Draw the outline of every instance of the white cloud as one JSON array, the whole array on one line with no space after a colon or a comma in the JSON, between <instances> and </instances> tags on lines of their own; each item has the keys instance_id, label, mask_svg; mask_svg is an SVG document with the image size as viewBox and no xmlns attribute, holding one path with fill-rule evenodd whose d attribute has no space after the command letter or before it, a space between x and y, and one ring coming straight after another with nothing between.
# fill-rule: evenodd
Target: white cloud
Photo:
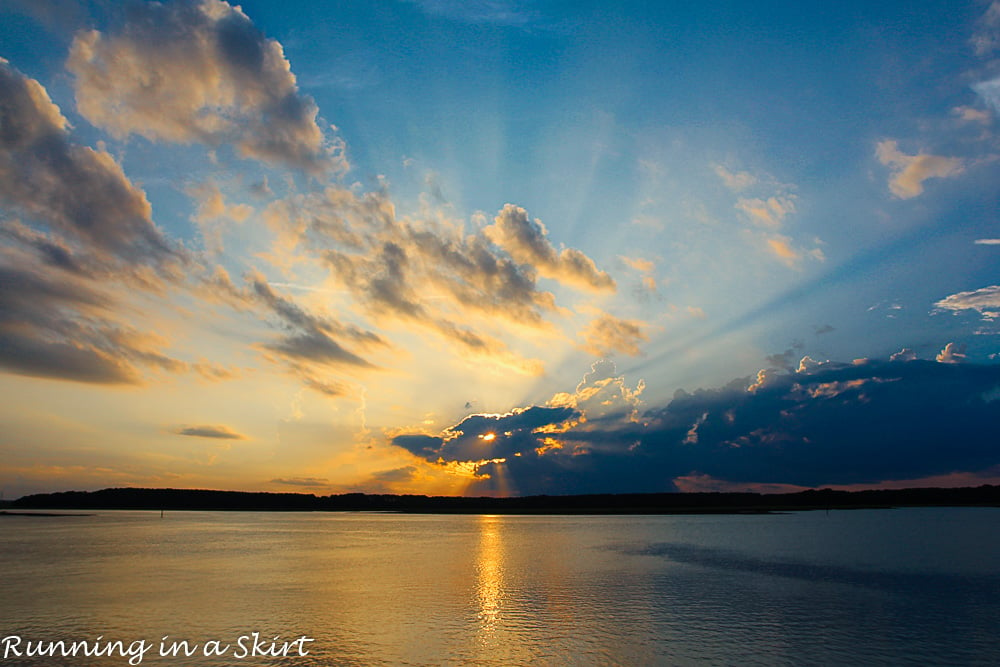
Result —
<instances>
[{"instance_id":1,"label":"white cloud","mask_svg":"<svg viewBox=\"0 0 1000 667\"><path fill-rule=\"evenodd\" d=\"M316 121L318 108L310 97L301 94L279 42L264 36L240 9L220 0L203 0L199 2L145 3L132 7L129 23L117 34L106 34L93 30L76 34L66 66L74 74L78 111L92 123L121 138L134 134L150 139L184 143L199 142L214 146L232 142L243 156L300 167L315 173L347 165L334 146L327 143Z\"/></svg>"},{"instance_id":2,"label":"white cloud","mask_svg":"<svg viewBox=\"0 0 1000 667\"><path fill-rule=\"evenodd\" d=\"M987 317L993 318L1000 317L1000 285L993 285L970 291L961 292L948 296L934 304L936 308L955 311L968 310L975 310Z\"/></svg>"},{"instance_id":3,"label":"white cloud","mask_svg":"<svg viewBox=\"0 0 1000 667\"><path fill-rule=\"evenodd\" d=\"M1000 111L1000 77L994 79L978 83L972 86L973 90L991 107L996 111Z\"/></svg>"}]
</instances>

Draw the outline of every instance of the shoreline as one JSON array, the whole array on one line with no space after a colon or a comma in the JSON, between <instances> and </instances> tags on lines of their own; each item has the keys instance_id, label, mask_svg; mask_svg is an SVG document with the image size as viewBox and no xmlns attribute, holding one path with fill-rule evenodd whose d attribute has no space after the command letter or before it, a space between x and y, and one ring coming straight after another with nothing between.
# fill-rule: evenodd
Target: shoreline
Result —
<instances>
[{"instance_id":1,"label":"shoreline","mask_svg":"<svg viewBox=\"0 0 1000 667\"><path fill-rule=\"evenodd\" d=\"M508 514L516 515L657 514L756 514L841 509L885 509L899 507L936 507L959 506L1000 507L1000 486L985 485L977 487L850 491L823 489L780 494L701 492L694 493L600 494L555 496L491 497L429 496L354 493L325 496L310 494L174 489L116 488L90 492L75 491L25 496L6 505L0 515L18 514L28 509L58 513L101 510L206 511L385 512L404 514Z\"/></svg>"}]
</instances>

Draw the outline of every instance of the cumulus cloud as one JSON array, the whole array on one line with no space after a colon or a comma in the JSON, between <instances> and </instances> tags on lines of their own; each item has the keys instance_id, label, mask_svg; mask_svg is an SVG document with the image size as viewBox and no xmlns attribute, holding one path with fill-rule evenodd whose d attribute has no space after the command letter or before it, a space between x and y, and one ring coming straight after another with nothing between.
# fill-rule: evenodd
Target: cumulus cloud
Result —
<instances>
[{"instance_id":1,"label":"cumulus cloud","mask_svg":"<svg viewBox=\"0 0 1000 667\"><path fill-rule=\"evenodd\" d=\"M914 350L907 348L903 348L898 352L895 353L890 356L890 362L905 362L917 360L917 356Z\"/></svg>"},{"instance_id":2,"label":"cumulus cloud","mask_svg":"<svg viewBox=\"0 0 1000 667\"><path fill-rule=\"evenodd\" d=\"M896 196L902 199L914 198L924 191L924 181L931 178L945 178L954 176L963 172L965 168L963 160L959 158L952 158L921 153L914 155L908 155L899 150L897 142L893 140L885 140L878 143L876 150L876 156L882 164L893 168L889 183L890 191Z\"/></svg>"},{"instance_id":3,"label":"cumulus cloud","mask_svg":"<svg viewBox=\"0 0 1000 667\"><path fill-rule=\"evenodd\" d=\"M1000 285L994 285L971 291L960 292L949 296L935 303L935 307L939 309L954 311L973 310L977 311L987 318L994 319L1000 316Z\"/></svg>"},{"instance_id":4,"label":"cumulus cloud","mask_svg":"<svg viewBox=\"0 0 1000 667\"><path fill-rule=\"evenodd\" d=\"M580 333L585 342L585 350L596 356L603 357L618 352L632 356L638 356L641 352L639 344L649 339L643 330L643 323L638 321L621 319L605 313L589 323Z\"/></svg>"},{"instance_id":5,"label":"cumulus cloud","mask_svg":"<svg viewBox=\"0 0 1000 667\"><path fill-rule=\"evenodd\" d=\"M541 362L515 354L492 332L500 328L553 333L551 318L564 314L552 293L538 288L539 275L545 273L533 261L565 269L568 285L580 287L579 276L588 275L588 286L611 280L579 251L557 253L543 234L536 253L512 252L492 241L481 227L469 234L462 223L446 219L400 217L385 191L361 193L332 185L322 191L289 197L267 206L262 217L278 236L277 251L315 257L327 269L332 287L343 289L375 323L384 326L396 323L434 333L447 339L456 353L523 374L537 375L542 372Z\"/></svg>"},{"instance_id":6,"label":"cumulus cloud","mask_svg":"<svg viewBox=\"0 0 1000 667\"><path fill-rule=\"evenodd\" d=\"M93 252L130 263L166 263L180 258L180 251L169 244L151 220L151 207L143 192L132 184L112 156L105 152L74 144L69 139L67 122L39 82L25 76L0 58L0 118L4 119L0 133L0 202L30 219L50 227L85 245Z\"/></svg>"},{"instance_id":7,"label":"cumulus cloud","mask_svg":"<svg viewBox=\"0 0 1000 667\"><path fill-rule=\"evenodd\" d=\"M551 491L562 492L561 484L552 476L575 466L574 462L579 461L589 468L594 454L618 446L618 440L626 430L639 431L638 414L644 385L641 381L634 389L629 387L612 362L604 360L595 362L573 392L556 394L546 405L516 408L505 414L472 414L436 435L400 432L391 438L391 444L403 448L435 467L468 471L482 492L537 492L533 484L552 483ZM506 471L511 466L516 468L526 466L538 471L545 471L538 480L520 480L512 487Z\"/></svg>"},{"instance_id":8,"label":"cumulus cloud","mask_svg":"<svg viewBox=\"0 0 1000 667\"><path fill-rule=\"evenodd\" d=\"M220 0L183 1L168 3L149 2L131 7L129 21L116 32L107 34L94 30L78 33L71 47L67 67L74 75L78 111L92 123L121 138L134 134L153 140L186 143L199 142L214 146L231 142L243 156L302 168L315 173L347 166L342 156L325 139L316 119L318 109L311 98L298 92L296 80L279 42L264 36L240 9Z\"/></svg>"},{"instance_id":9,"label":"cumulus cloud","mask_svg":"<svg viewBox=\"0 0 1000 667\"><path fill-rule=\"evenodd\" d=\"M960 363L966 359L966 346L963 344L957 344L950 342L934 357L938 363L950 363L948 364Z\"/></svg>"},{"instance_id":10,"label":"cumulus cloud","mask_svg":"<svg viewBox=\"0 0 1000 667\"><path fill-rule=\"evenodd\" d=\"M171 429L171 433L178 435L196 437L215 439L234 440L245 440L246 436L225 425L183 425Z\"/></svg>"},{"instance_id":11,"label":"cumulus cloud","mask_svg":"<svg viewBox=\"0 0 1000 667\"><path fill-rule=\"evenodd\" d=\"M507 203L494 220L494 224L487 227L483 230L487 238L507 252L517 262L533 266L542 276L593 291L614 291L616 286L614 281L606 272L598 270L592 260L579 250L566 248L557 251L548 239L548 232L541 220L529 218L526 209Z\"/></svg>"},{"instance_id":12,"label":"cumulus cloud","mask_svg":"<svg viewBox=\"0 0 1000 667\"><path fill-rule=\"evenodd\" d=\"M599 422L616 421L637 422L639 418L639 411L642 404L641 395L645 388L645 384L641 379L633 389L628 386L624 376L618 374L616 364L612 361L605 359L594 362L572 393L559 392L549 400L548 405L572 408L580 412L584 422L588 422L592 425Z\"/></svg>"}]
</instances>

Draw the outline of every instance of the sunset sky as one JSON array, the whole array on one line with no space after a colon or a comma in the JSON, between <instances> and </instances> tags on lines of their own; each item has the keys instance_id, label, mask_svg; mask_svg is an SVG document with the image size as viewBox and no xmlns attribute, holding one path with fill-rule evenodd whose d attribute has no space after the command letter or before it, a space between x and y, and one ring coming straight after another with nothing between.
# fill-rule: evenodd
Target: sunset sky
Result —
<instances>
[{"instance_id":1,"label":"sunset sky","mask_svg":"<svg viewBox=\"0 0 1000 667\"><path fill-rule=\"evenodd\" d=\"M387 0L383 2L140 2L1 0L0 15L0 486L6 499L34 492L140 486L282 491L503 494L979 484L1000 482L1000 2L678 3L499 0Z\"/></svg>"}]
</instances>

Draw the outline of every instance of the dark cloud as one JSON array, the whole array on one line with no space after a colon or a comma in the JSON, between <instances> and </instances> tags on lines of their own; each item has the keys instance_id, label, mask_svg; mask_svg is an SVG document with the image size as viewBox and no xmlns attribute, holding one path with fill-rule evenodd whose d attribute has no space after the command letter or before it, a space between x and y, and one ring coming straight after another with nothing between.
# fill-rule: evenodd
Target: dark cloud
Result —
<instances>
[{"instance_id":1,"label":"dark cloud","mask_svg":"<svg viewBox=\"0 0 1000 667\"><path fill-rule=\"evenodd\" d=\"M324 487L329 486L329 480L326 478L304 477L297 477L295 478L277 478L269 480L272 483L292 486L305 487Z\"/></svg>"},{"instance_id":2,"label":"dark cloud","mask_svg":"<svg viewBox=\"0 0 1000 667\"><path fill-rule=\"evenodd\" d=\"M98 384L137 384L140 380L140 374L131 364L122 359L117 359L91 346L85 347L67 342L41 340L32 336L25 336L9 330L0 330L0 366L13 373L28 376Z\"/></svg>"},{"instance_id":3,"label":"dark cloud","mask_svg":"<svg viewBox=\"0 0 1000 667\"><path fill-rule=\"evenodd\" d=\"M70 143L67 122L39 82L25 76L0 59L0 174L0 203L85 244L89 250L130 263L160 263L179 260L182 252L170 244L152 222L150 205L143 192L131 183L115 160L108 153ZM38 248L54 262L67 261L71 255L57 244Z\"/></svg>"},{"instance_id":4,"label":"dark cloud","mask_svg":"<svg viewBox=\"0 0 1000 667\"><path fill-rule=\"evenodd\" d=\"M197 425L193 426L181 426L174 428L171 432L178 435L216 439L239 440L247 439L246 437L225 425Z\"/></svg>"},{"instance_id":5,"label":"dark cloud","mask_svg":"<svg viewBox=\"0 0 1000 667\"><path fill-rule=\"evenodd\" d=\"M535 408L509 413L524 421L522 429L505 427L501 416L473 415L437 436L397 436L392 442L431 461L487 461L477 468L478 481L468 493L503 491L524 494L676 490L674 479L702 476L728 483L778 484L804 486L867 484L987 470L1000 464L1000 447L994 437L1000 392L1000 365L951 364L917 360L904 363L874 360L863 364L803 364L797 372L768 372L763 379L739 378L718 389L678 392L667 406L646 411L639 419L590 419L585 406L560 412ZM486 432L499 433L487 448L482 437Z\"/></svg>"},{"instance_id":6,"label":"dark cloud","mask_svg":"<svg viewBox=\"0 0 1000 667\"><path fill-rule=\"evenodd\" d=\"M329 364L345 364L372 369L372 364L346 348L334 338L346 339L361 345L384 345L385 341L376 334L348 325L342 324L331 318L318 317L305 311L302 307L285 297L278 295L260 275L252 274L247 277L253 299L266 306L278 319L278 326L291 331L274 342L265 344L265 348L293 361L311 362Z\"/></svg>"},{"instance_id":7,"label":"dark cloud","mask_svg":"<svg viewBox=\"0 0 1000 667\"><path fill-rule=\"evenodd\" d=\"M406 482L412 479L417 472L417 468L413 466L407 466L373 473L371 478L377 482L386 483Z\"/></svg>"},{"instance_id":8,"label":"dark cloud","mask_svg":"<svg viewBox=\"0 0 1000 667\"><path fill-rule=\"evenodd\" d=\"M769 368L782 369L791 369L795 367L802 355L802 351L805 345L799 341L794 341L788 349L781 353L777 353L767 356L766 359Z\"/></svg>"},{"instance_id":9,"label":"dark cloud","mask_svg":"<svg viewBox=\"0 0 1000 667\"><path fill-rule=\"evenodd\" d=\"M392 439L392 443L432 462L442 459L446 461L477 461L502 457L519 456L545 446L545 428L561 425L580 414L570 407L544 407L534 406L504 414L475 414L467 417L438 436L416 435L399 435Z\"/></svg>"},{"instance_id":10,"label":"dark cloud","mask_svg":"<svg viewBox=\"0 0 1000 667\"><path fill-rule=\"evenodd\" d=\"M144 334L114 320L111 311L117 304L116 300L98 284L64 271L46 270L8 248L0 250L0 366L15 374L100 384L136 384L142 381L142 366L173 372L212 370L211 364L196 368L158 352L166 342L154 335Z\"/></svg>"}]
</instances>

